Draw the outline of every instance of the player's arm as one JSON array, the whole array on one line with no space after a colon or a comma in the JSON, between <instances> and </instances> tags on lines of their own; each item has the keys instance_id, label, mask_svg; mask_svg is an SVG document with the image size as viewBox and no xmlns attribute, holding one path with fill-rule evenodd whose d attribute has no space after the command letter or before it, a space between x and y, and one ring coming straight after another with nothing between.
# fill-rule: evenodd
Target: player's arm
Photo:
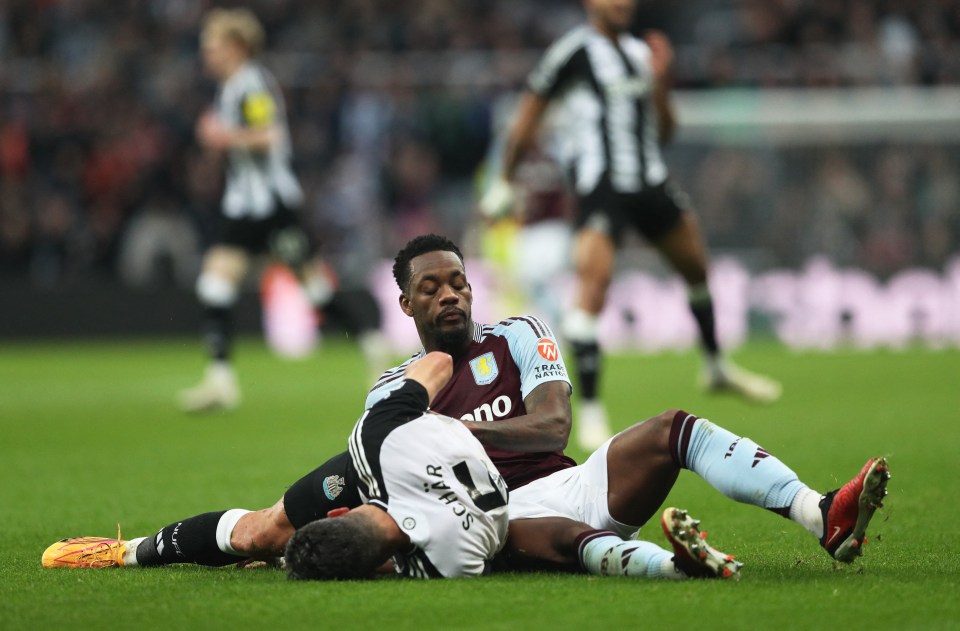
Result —
<instances>
[{"instance_id":1,"label":"player's arm","mask_svg":"<svg viewBox=\"0 0 960 631\"><path fill-rule=\"evenodd\" d=\"M511 451L524 452L542 452L561 451L566 448L571 428L572 421L569 385L564 381L550 381L537 386L523 400L528 414L495 422L471 421L462 421L471 432L484 446Z\"/></svg>"},{"instance_id":2,"label":"player's arm","mask_svg":"<svg viewBox=\"0 0 960 631\"><path fill-rule=\"evenodd\" d=\"M429 401L433 400L437 393L445 386L452 376L453 368L453 361L449 354L437 351L429 353L422 358L410 364L405 371L405 378L419 383L426 389Z\"/></svg>"},{"instance_id":3,"label":"player's arm","mask_svg":"<svg viewBox=\"0 0 960 631\"><path fill-rule=\"evenodd\" d=\"M520 99L513 123L508 133L505 144L501 176L508 181L512 181L515 175L516 169L524 156L534 144L543 117L549 103L548 99L529 90L525 90Z\"/></svg>"},{"instance_id":4,"label":"player's arm","mask_svg":"<svg viewBox=\"0 0 960 631\"><path fill-rule=\"evenodd\" d=\"M279 137L279 130L275 125L259 128L233 127L225 124L212 112L207 112L199 119L196 129L196 135L199 143L205 148L217 150L224 150L242 148L258 151L267 151Z\"/></svg>"},{"instance_id":5,"label":"player's arm","mask_svg":"<svg viewBox=\"0 0 960 631\"><path fill-rule=\"evenodd\" d=\"M676 118L671 99L671 71L673 60L673 50L670 42L666 35L658 31L650 31L644 35L644 39L651 52L651 66L655 81L652 96L652 101L657 112L658 128L658 136L661 145L669 144L673 138L677 125Z\"/></svg>"},{"instance_id":6,"label":"player's arm","mask_svg":"<svg viewBox=\"0 0 960 631\"><path fill-rule=\"evenodd\" d=\"M478 204L481 211L487 218L497 218L506 215L512 211L515 198L512 182L518 165L526 153L533 146L541 121L549 103L549 99L526 89L521 97L513 123L507 135L502 160L502 170L500 176L495 179Z\"/></svg>"},{"instance_id":7,"label":"player's arm","mask_svg":"<svg viewBox=\"0 0 960 631\"><path fill-rule=\"evenodd\" d=\"M205 113L198 122L196 131L198 140L204 147L217 150L238 149L246 149L256 151L266 151L280 138L280 128L277 123L276 104L268 91L255 91L245 95L240 104L240 117L243 122L241 126L226 125L212 112Z\"/></svg>"}]
</instances>

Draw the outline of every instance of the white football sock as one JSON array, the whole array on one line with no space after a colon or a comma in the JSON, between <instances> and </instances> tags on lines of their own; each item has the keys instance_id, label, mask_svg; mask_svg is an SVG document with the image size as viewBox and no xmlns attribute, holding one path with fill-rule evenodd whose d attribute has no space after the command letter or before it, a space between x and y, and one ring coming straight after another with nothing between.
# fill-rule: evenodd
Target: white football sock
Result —
<instances>
[{"instance_id":1,"label":"white football sock","mask_svg":"<svg viewBox=\"0 0 960 631\"><path fill-rule=\"evenodd\" d=\"M823 496L809 487L805 487L799 491L789 507L789 519L801 525L818 539L822 537L824 527L822 514L819 503Z\"/></svg>"},{"instance_id":2,"label":"white football sock","mask_svg":"<svg viewBox=\"0 0 960 631\"><path fill-rule=\"evenodd\" d=\"M136 552L137 548L142 541L146 539L145 537L139 537L128 541L125 545L122 563L123 567L139 567L136 557Z\"/></svg>"},{"instance_id":3,"label":"white football sock","mask_svg":"<svg viewBox=\"0 0 960 631\"><path fill-rule=\"evenodd\" d=\"M231 539L232 533L240 519L245 515L252 512L244 509L230 509L221 516L218 523L216 531L216 536L217 544L221 551L225 553L244 557L244 553L234 549L231 544Z\"/></svg>"}]
</instances>

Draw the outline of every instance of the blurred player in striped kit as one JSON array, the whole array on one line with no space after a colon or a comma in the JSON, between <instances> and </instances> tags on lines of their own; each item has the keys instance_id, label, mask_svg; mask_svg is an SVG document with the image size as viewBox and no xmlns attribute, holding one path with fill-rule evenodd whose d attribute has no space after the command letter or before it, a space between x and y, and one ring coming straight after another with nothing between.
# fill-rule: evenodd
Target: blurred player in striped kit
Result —
<instances>
[{"instance_id":1,"label":"blurred player in striped kit","mask_svg":"<svg viewBox=\"0 0 960 631\"><path fill-rule=\"evenodd\" d=\"M707 281L707 258L704 240L687 198L670 180L659 146L670 141L676 125L668 92L673 52L667 37L654 31L641 40L628 32L637 0L584 0L589 22L574 29L552 44L529 77L504 148L502 174L480 201L480 208L488 217L500 216L512 206L515 195L513 184L519 162L533 143L548 106L555 101L563 106L568 123L565 133L578 209L573 257L577 280L575 303L562 322L563 332L574 349L581 399L577 428L580 445L589 450L610 437L605 411L598 399L601 352L598 345L598 321L612 277L616 253L625 232L632 228L645 237L688 284L690 309L696 321L705 355L704 386L711 391L731 391L755 400L771 401L780 397L780 384L739 368L722 355L716 337L713 305Z\"/></svg>"},{"instance_id":2,"label":"blurred player in striped kit","mask_svg":"<svg viewBox=\"0 0 960 631\"><path fill-rule=\"evenodd\" d=\"M219 87L214 108L204 114L196 125L196 138L205 149L226 153L226 181L221 206L222 229L215 243L206 252L196 290L204 312L205 337L211 360L201 384L180 393L180 403L184 410L193 412L237 406L241 393L230 361L231 339L231 313L254 256L265 253L286 265L297 274L311 303L319 307L364 312L362 318L350 313L344 320L354 325L361 346L371 362L378 363L385 348L379 333L380 317L375 301L361 306L336 304L332 274L319 259L311 259L311 244L297 214L305 199L292 167L292 152L282 92L273 76L254 59L264 43L264 30L255 16L247 9L212 9L206 16L201 35L202 59L207 73L218 81Z\"/></svg>"}]
</instances>

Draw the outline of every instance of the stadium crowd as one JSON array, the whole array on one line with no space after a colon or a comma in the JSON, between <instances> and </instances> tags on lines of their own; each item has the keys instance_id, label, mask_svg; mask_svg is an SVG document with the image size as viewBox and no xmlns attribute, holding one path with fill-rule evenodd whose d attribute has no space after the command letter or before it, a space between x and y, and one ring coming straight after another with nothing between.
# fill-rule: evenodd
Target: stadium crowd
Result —
<instances>
[{"instance_id":1,"label":"stadium crowd","mask_svg":"<svg viewBox=\"0 0 960 631\"><path fill-rule=\"evenodd\" d=\"M201 15L212 3L177 0L9 0L0 9L0 276L27 278L40 287L97 274L141 285L172 280L189 287L219 199L220 165L197 147L192 128L214 91L199 69L197 33ZM459 235L471 209L472 177L490 142L493 99L518 87L546 44L582 18L580 3L543 0L406 0L390 3L362 0L322 3L299 0L260 0L249 3L267 26L267 63L286 89L297 167L307 191L310 226L339 261L342 274L364 275L368 261L395 250L412 235L437 230ZM789 149L772 162L735 148L710 148L675 166L676 176L689 188L701 212L708 241L717 248L752 247L768 252L771 264L794 265L817 253L885 275L909 265L941 266L960 244L960 188L955 151L918 144ZM681 88L900 85L960 85L960 1L697 0L680 6L659 0L641 4L636 23L665 29L677 46L676 85Z\"/></svg>"}]
</instances>

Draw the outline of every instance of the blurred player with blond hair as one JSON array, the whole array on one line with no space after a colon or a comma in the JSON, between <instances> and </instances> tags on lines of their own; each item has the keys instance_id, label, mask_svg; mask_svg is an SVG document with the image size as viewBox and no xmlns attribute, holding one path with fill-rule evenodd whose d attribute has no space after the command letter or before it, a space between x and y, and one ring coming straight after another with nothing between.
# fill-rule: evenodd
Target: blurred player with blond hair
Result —
<instances>
[{"instance_id":1,"label":"blurred player with blond hair","mask_svg":"<svg viewBox=\"0 0 960 631\"><path fill-rule=\"evenodd\" d=\"M211 10L205 17L200 40L205 71L219 83L215 106L201 116L196 126L196 136L203 148L225 153L227 162L225 188L221 204L222 224L220 235L205 254L196 292L204 310L205 336L211 360L201 384L180 393L180 406L191 412L236 407L241 393L231 363L231 316L243 281L255 255L267 253L296 272L310 301L317 306L328 305L334 296L333 279L327 267L318 259L310 259L311 248L308 236L301 227L298 212L304 201L304 194L292 168L292 153L283 97L275 78L255 59L264 43L263 27L251 11L242 8ZM374 321L357 330L363 351L378 345L365 343L365 337L379 337L379 311Z\"/></svg>"}]
</instances>

